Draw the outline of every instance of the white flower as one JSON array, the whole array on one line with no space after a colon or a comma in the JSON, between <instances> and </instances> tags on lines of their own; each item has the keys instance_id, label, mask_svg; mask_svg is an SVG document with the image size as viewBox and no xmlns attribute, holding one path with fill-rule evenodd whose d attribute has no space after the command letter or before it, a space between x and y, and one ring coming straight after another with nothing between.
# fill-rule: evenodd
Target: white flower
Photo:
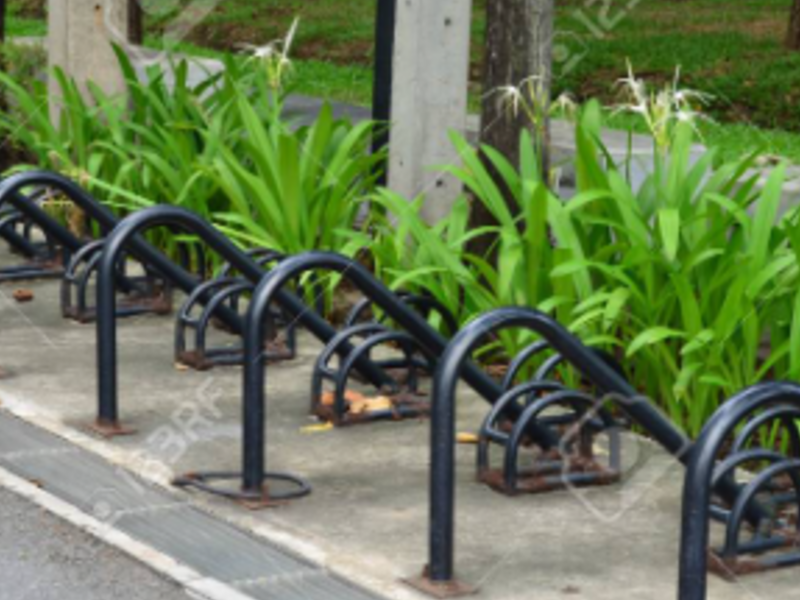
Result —
<instances>
[{"instance_id":1,"label":"white flower","mask_svg":"<svg viewBox=\"0 0 800 600\"><path fill-rule=\"evenodd\" d=\"M494 95L498 96L498 104L501 106L506 106L516 118L519 114L521 104L524 100L521 89L512 85L508 85L498 87L484 95L484 99Z\"/></svg>"},{"instance_id":2,"label":"white flower","mask_svg":"<svg viewBox=\"0 0 800 600\"><path fill-rule=\"evenodd\" d=\"M578 104L572 95L567 92L564 92L555 99L552 104L552 108L557 112L568 116L573 115L578 111Z\"/></svg>"},{"instance_id":3,"label":"white flower","mask_svg":"<svg viewBox=\"0 0 800 600\"><path fill-rule=\"evenodd\" d=\"M696 122L707 117L695 110L697 104L704 105L709 103L713 97L702 92L679 88L681 69L677 67L671 84L657 93L648 93L645 83L635 78L631 64L627 61L627 76L617 81L622 86L630 99L631 103L618 105L613 113L626 112L641 115L662 152L666 152L671 145L674 133L673 125L677 123L687 123L700 135Z\"/></svg>"},{"instance_id":4,"label":"white flower","mask_svg":"<svg viewBox=\"0 0 800 600\"><path fill-rule=\"evenodd\" d=\"M626 60L628 76L617 80L617 86L625 88L638 105L646 102L647 94L646 84L642 80L635 77L630 61Z\"/></svg>"},{"instance_id":5,"label":"white flower","mask_svg":"<svg viewBox=\"0 0 800 600\"><path fill-rule=\"evenodd\" d=\"M288 61L288 56L292 46L299 24L299 18L295 18L285 39L282 45L283 49L282 57L286 63Z\"/></svg>"},{"instance_id":6,"label":"white flower","mask_svg":"<svg viewBox=\"0 0 800 600\"><path fill-rule=\"evenodd\" d=\"M710 94L688 89L674 91L674 97L677 103L688 103L694 100L698 101L700 104L707 105L713 100L714 96Z\"/></svg>"},{"instance_id":7,"label":"white flower","mask_svg":"<svg viewBox=\"0 0 800 600\"><path fill-rule=\"evenodd\" d=\"M270 60L278 54L276 47L279 42L272 42L263 46L257 46L249 44L241 44L243 51L249 54L251 60L260 60L258 61Z\"/></svg>"},{"instance_id":8,"label":"white flower","mask_svg":"<svg viewBox=\"0 0 800 600\"><path fill-rule=\"evenodd\" d=\"M275 89L281 88L286 73L292 66L289 55L299 24L299 18L296 18L285 38L274 41L262 46L256 46L248 44L241 45L250 55L247 61L257 61L264 65L270 86Z\"/></svg>"}]
</instances>

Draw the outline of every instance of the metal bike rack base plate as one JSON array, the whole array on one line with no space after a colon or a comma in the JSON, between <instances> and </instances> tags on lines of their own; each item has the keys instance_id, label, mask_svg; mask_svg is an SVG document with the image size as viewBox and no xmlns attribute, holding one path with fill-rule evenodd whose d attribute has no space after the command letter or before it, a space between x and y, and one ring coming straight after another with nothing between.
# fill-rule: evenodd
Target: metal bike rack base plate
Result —
<instances>
[{"instance_id":1,"label":"metal bike rack base plate","mask_svg":"<svg viewBox=\"0 0 800 600\"><path fill-rule=\"evenodd\" d=\"M263 488L257 491L235 490L223 487L217 482L236 481L241 480L241 474L236 472L210 472L204 473L194 472L182 475L173 480L173 485L180 488L193 488L204 492L233 500L249 510L253 511L276 507L285 505L291 501L309 495L312 490L310 484L303 479L290 474L269 472L264 475L265 482ZM290 487L289 491L274 493L271 489L272 482L279 482L288 483Z\"/></svg>"},{"instance_id":2,"label":"metal bike rack base plate","mask_svg":"<svg viewBox=\"0 0 800 600\"><path fill-rule=\"evenodd\" d=\"M135 316L150 314L161 316L171 315L173 308L172 301L168 294L160 292L155 296L137 298L123 297L118 301L117 310L118 317ZM62 310L63 317L77 322L81 324L88 324L96 321L96 309L92 307L82 311L74 307L69 307Z\"/></svg>"},{"instance_id":3,"label":"metal bike rack base plate","mask_svg":"<svg viewBox=\"0 0 800 600\"><path fill-rule=\"evenodd\" d=\"M243 351L241 346L233 346L223 350L218 348L202 352L195 350L190 350L179 353L175 358L177 363L191 369L202 372L211 370L219 366L240 366L243 361ZM268 355L267 364L276 363L295 359L295 354L286 342L282 340L267 342L266 351Z\"/></svg>"},{"instance_id":4,"label":"metal bike rack base plate","mask_svg":"<svg viewBox=\"0 0 800 600\"><path fill-rule=\"evenodd\" d=\"M137 431L136 429L127 427L119 423L104 423L96 420L85 428L91 433L106 439L135 435Z\"/></svg>"},{"instance_id":5,"label":"metal bike rack base plate","mask_svg":"<svg viewBox=\"0 0 800 600\"><path fill-rule=\"evenodd\" d=\"M494 490L509 496L513 496L521 494L535 494L573 488L588 487L601 487L615 484L620 482L622 477L620 471L612 470L594 461L587 461L578 463L566 468L561 464L535 466L530 469L520 471L518 477L516 488L512 490L507 487L505 481L505 475L503 469L491 469L479 474L479 480Z\"/></svg>"},{"instance_id":6,"label":"metal bike rack base plate","mask_svg":"<svg viewBox=\"0 0 800 600\"><path fill-rule=\"evenodd\" d=\"M424 573L420 577L414 578L404 579L403 582L426 595L436 598L443 599L464 597L475 595L479 592L479 588L467 585L457 581L443 582L434 582Z\"/></svg>"},{"instance_id":7,"label":"metal bike rack base plate","mask_svg":"<svg viewBox=\"0 0 800 600\"><path fill-rule=\"evenodd\" d=\"M708 572L730 582L735 582L738 578L798 566L800 562L800 552L796 551L792 553L764 555L760 558L756 558L757 555L741 556L727 560L711 548L708 553ZM797 534L787 535L774 534L770 539L776 543L776 550L781 549L787 550L800 547L800 539Z\"/></svg>"}]
</instances>

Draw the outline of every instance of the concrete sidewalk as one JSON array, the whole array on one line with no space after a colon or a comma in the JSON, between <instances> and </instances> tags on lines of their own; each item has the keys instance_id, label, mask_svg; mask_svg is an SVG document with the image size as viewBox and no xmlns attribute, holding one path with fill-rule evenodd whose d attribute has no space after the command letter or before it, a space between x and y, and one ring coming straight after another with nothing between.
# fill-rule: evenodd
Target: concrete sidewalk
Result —
<instances>
[{"instance_id":1,"label":"concrete sidewalk","mask_svg":"<svg viewBox=\"0 0 800 600\"><path fill-rule=\"evenodd\" d=\"M0 381L2 407L158 484L167 486L172 474L200 470L240 470L241 369L234 368L205 373L177 370L172 363L172 319L143 317L119 323L121 412L125 422L139 433L107 442L85 434L85 426L95 418L95 328L62 321L58 313L58 284L49 281L27 285L37 296L30 304L16 304L10 296L16 286L0 285L0 363L7 376ZM268 367L268 468L306 476L315 487L313 495L276 509L251 513L234 504L197 493L179 493L188 502L381 595L398 600L422 598L400 580L418 575L426 561L429 426L423 421L378 424L314 433L307 431L311 366L321 345L303 335L298 360ZM673 600L676 594L682 468L652 444L632 436L625 439L626 479L622 485L575 494L567 492L510 498L499 495L474 481L475 447L458 447L457 569L461 580L480 587L479 597L496 600L560 600L566 597L590 600ZM711 577L711 600L796 599L798 571L788 570L750 577L732 585ZM459 431L473 431L486 413L486 405L465 388L459 393Z\"/></svg>"}]
</instances>

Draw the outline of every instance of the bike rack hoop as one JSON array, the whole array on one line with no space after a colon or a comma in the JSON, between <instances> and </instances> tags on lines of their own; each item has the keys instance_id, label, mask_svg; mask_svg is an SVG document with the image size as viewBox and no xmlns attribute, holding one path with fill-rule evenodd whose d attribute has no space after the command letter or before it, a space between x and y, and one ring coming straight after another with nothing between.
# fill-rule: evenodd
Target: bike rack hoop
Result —
<instances>
[{"instance_id":1,"label":"bike rack hoop","mask_svg":"<svg viewBox=\"0 0 800 600\"><path fill-rule=\"evenodd\" d=\"M218 366L228 366L241 365L243 360L243 352L241 344L223 347L208 347L208 330L213 326L224 329L215 323L215 316L221 306L226 305L241 316L240 300L242 295L252 292L255 287L252 283L242 278L222 277L201 284L188 298L178 313L175 334L175 362L203 372ZM270 347L279 322L284 315L277 306L270 315L271 323L269 336L265 342L268 346L270 360L292 360L296 355L296 327L291 322L285 327L286 349ZM190 350L186 334L191 330L194 334L194 347ZM194 316L197 308L200 308L199 316Z\"/></svg>"},{"instance_id":2,"label":"bike rack hoop","mask_svg":"<svg viewBox=\"0 0 800 600\"><path fill-rule=\"evenodd\" d=\"M73 320L83 324L93 322L96 317L96 308L90 300L90 285L99 265L104 245L104 240L97 240L87 244L73 255L66 268L61 283L61 311L64 318ZM118 318L122 318L147 314L165 315L170 313L172 309L173 290L171 285L151 269L144 266L144 276L128 276L126 266L127 257L123 254L120 258L117 268L117 279L126 281L126 297L117 308L116 314Z\"/></svg>"},{"instance_id":3,"label":"bike rack hoop","mask_svg":"<svg viewBox=\"0 0 800 600\"><path fill-rule=\"evenodd\" d=\"M788 566L800 565L800 519L800 446L798 442L797 419L800 408L800 384L788 382L765 382L747 388L724 403L705 426L693 449L685 477L681 534L679 600L705 600L707 593L707 572L713 572L728 578ZM723 508L715 504L714 486L724 482L739 489L738 495ZM725 528L725 542L721 548L709 548L711 519L720 520ZM784 454L771 435L758 435L766 429L774 432L776 423L786 432L788 454ZM759 471L750 472L745 483L737 483L734 471L748 465L768 465ZM740 540L748 520L754 533L750 542ZM770 497L765 499L762 492L769 492Z\"/></svg>"}]
</instances>

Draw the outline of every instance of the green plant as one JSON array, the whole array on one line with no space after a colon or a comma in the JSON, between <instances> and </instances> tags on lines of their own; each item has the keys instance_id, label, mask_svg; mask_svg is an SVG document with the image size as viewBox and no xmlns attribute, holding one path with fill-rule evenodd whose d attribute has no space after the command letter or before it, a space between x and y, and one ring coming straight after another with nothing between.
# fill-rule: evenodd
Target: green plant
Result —
<instances>
[{"instance_id":1,"label":"green plant","mask_svg":"<svg viewBox=\"0 0 800 600\"><path fill-rule=\"evenodd\" d=\"M215 214L215 218L229 234L247 244L266 246L289 254L314 249L339 249L342 230L351 229L355 222L362 197L372 193L383 157L382 153L370 154L369 147L374 129L374 123L366 122L355 125L334 119L330 106L325 105L312 125L292 129L283 120L262 121L247 98L239 97L236 104L244 129L239 154L223 144L209 174L230 204L229 211Z\"/></svg>"},{"instance_id":2,"label":"green plant","mask_svg":"<svg viewBox=\"0 0 800 600\"><path fill-rule=\"evenodd\" d=\"M217 223L242 244L264 246L290 253L319 248L339 249L340 230L353 228L362 196L372 192L385 155L369 151L375 127L370 121L355 125L334 118L330 106L325 106L311 125L299 127L282 116L290 65L288 54L296 23L283 43L254 48L250 57L226 59L224 71L195 86L189 84L189 67L185 60L170 65L171 78L163 66L150 67L142 80L123 51L115 49L126 82L126 99L106 95L95 85L88 83L89 98L82 94L77 84L57 68L53 74L59 85L59 119L53 124L50 119L50 99L42 82L29 89L4 73L0 78L15 107L31 117L22 128L13 114L0 116L0 128L31 153L37 166L60 171L79 180L121 213L156 204L169 203L186 207ZM171 244L169 235L161 243Z\"/></svg>"},{"instance_id":3,"label":"green plant","mask_svg":"<svg viewBox=\"0 0 800 600\"><path fill-rule=\"evenodd\" d=\"M18 81L31 82L42 77L46 71L48 59L46 49L40 45L36 44L15 43L8 40L0 49L5 72Z\"/></svg>"},{"instance_id":4,"label":"green plant","mask_svg":"<svg viewBox=\"0 0 800 600\"><path fill-rule=\"evenodd\" d=\"M409 202L388 190L382 190L370 200L384 211L373 211L368 231L351 235L353 249L369 248L377 273L394 288L432 294L464 324L479 313L504 305L538 306L550 310L557 308L560 282L550 279L549 272L569 255L549 244L549 222L561 211L560 204L543 182L531 135L524 131L520 141L520 167L516 168L491 147L474 148L458 134L451 136L464 165L445 167L446 171L461 180L476 200L485 204L498 224L476 229L469 229L469 201L464 196L455 204L448 218L434 225L427 224L419 213L425 198ZM497 264L470 253L468 246L472 238L491 233L497 240ZM507 355L513 354L530 336L503 335ZM511 193L520 209L520 215L512 214L499 184L490 173L497 172L502 179L502 187Z\"/></svg>"},{"instance_id":5,"label":"green plant","mask_svg":"<svg viewBox=\"0 0 800 600\"><path fill-rule=\"evenodd\" d=\"M189 66L184 60L172 65L174 83L168 82L165 69L151 66L144 81L140 79L128 58L118 48L118 57L125 77L127 94L130 99L126 113L117 118L113 115L104 116L113 134L112 140L100 140L95 147L105 156L118 158L119 167L94 178L93 183L104 190L107 201L126 211L156 204L169 203L185 207L209 218L213 211L226 208L215 186L205 175L222 143L240 136L241 127L229 108L240 92L239 86L248 86L253 79L231 59L223 74L211 77L197 86L189 86Z\"/></svg>"},{"instance_id":6,"label":"green plant","mask_svg":"<svg viewBox=\"0 0 800 600\"><path fill-rule=\"evenodd\" d=\"M388 189L380 189L368 199L371 205L370 219L362 230L345 232L349 240L343 251L352 256L367 249L377 275L395 291L405 290L431 294L462 322L491 305L492 299L477 283L476 272L469 268L465 250L467 242L481 232L468 230L468 204L465 198L460 199L453 207L448 218L433 226L427 224L420 213L424 200L423 196L411 202Z\"/></svg>"},{"instance_id":7,"label":"green plant","mask_svg":"<svg viewBox=\"0 0 800 600\"><path fill-rule=\"evenodd\" d=\"M652 172L639 191L632 190L624 178L625 165L603 170L601 158L607 156L599 142L599 110L589 108L578 132L579 188L600 191L592 199L564 204L576 232L582 256L553 270L554 277L588 272L595 284L595 293L573 309L573 326L580 321L580 331L609 336L609 343L622 350L629 372L639 388L663 404L675 421L684 423L690 432L696 434L721 400L739 389L769 376L800 375L800 349L788 342L795 328L792 306L800 288L798 261L793 242L798 232L792 215L779 216L785 168L777 167L761 191L756 189L758 175L748 173L754 157L713 170L713 149L693 164L690 159L693 130L688 123L677 123L668 151L655 153ZM609 241L604 246L593 243L598 234Z\"/></svg>"},{"instance_id":8,"label":"green plant","mask_svg":"<svg viewBox=\"0 0 800 600\"><path fill-rule=\"evenodd\" d=\"M650 175L639 189L633 189L627 178L630 163L624 158L617 164L601 143L602 111L596 102L583 107L575 129L577 191L572 199L559 199L543 185L528 135L523 134L521 165L512 165L490 148L471 148L461 137L453 138L464 164L448 169L464 183L473 199L486 205L497 219L497 264L492 264L467 252L467 240L481 232L467 230L468 204L462 198L448 219L431 227L418 216L422 198L411 204L385 191L375 199L389 210L387 215L373 217L374 241L360 233L352 244L369 246L380 274L396 286L428 291L451 308L463 324L479 312L508 304L536 307L554 315L588 344L605 349L620 358L636 388L650 396L691 433L696 434L719 403L736 390L768 377L800 377L800 209L780 215L784 167L776 168L762 190L757 187L759 176L748 171L755 157L715 168L715 150L692 162L693 125L678 119L660 151L654 152ZM507 336L501 340L507 355L513 354L527 338ZM509 190L521 209L518 215L509 212L500 184Z\"/></svg>"},{"instance_id":9,"label":"green plant","mask_svg":"<svg viewBox=\"0 0 800 600\"><path fill-rule=\"evenodd\" d=\"M57 98L49 98L46 83L36 80L28 83L28 87L4 73L0 73L0 81L11 109L0 115L0 128L13 143L23 148L35 158L36 164L42 167L70 173L88 173L99 169L99 157L93 158L92 145L98 140L106 139L109 135L100 116L102 114L118 114L122 106L121 102L108 99L96 86L89 84L88 89L96 101L96 105L89 104L81 94L76 83L66 77L62 69L54 68L52 75L58 82L60 92ZM59 107L56 123L51 120L51 108L55 111L55 105ZM25 115L25 119L20 122L19 115Z\"/></svg>"},{"instance_id":10,"label":"green plant","mask_svg":"<svg viewBox=\"0 0 800 600\"><path fill-rule=\"evenodd\" d=\"M221 225L243 244L267 246L290 253L315 248L337 249L339 228L351 228L356 220L359 195L371 193L384 156L368 152L374 127L370 122L354 125L335 119L327 105L310 126L298 127L282 118L283 104L291 65L288 56L297 22L283 41L251 49L251 57L227 57L223 71L198 85L189 84L189 68L186 60L149 68L141 80L125 52L115 48L126 85L126 98L108 96L90 82L86 94L58 68L52 74L59 86L58 98L51 98L43 81L28 85L2 73L0 80L15 110L0 116L0 128L31 155L36 167L57 170L78 180L122 214L149 205L167 203L184 206ZM49 115L57 103L59 118L53 123ZM19 126L18 113L28 116L23 126ZM160 244L171 245L170 235L160 239Z\"/></svg>"}]
</instances>

